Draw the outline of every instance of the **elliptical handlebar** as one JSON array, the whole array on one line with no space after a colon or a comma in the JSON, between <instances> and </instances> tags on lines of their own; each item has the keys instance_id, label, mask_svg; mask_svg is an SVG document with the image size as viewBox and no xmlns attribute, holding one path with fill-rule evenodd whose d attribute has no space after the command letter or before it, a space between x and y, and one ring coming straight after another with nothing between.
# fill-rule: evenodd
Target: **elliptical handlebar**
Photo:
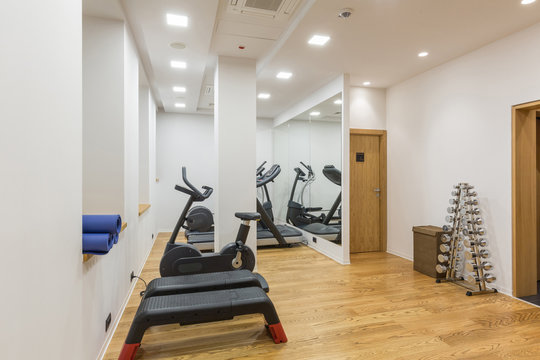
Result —
<instances>
[{"instance_id":1,"label":"elliptical handlebar","mask_svg":"<svg viewBox=\"0 0 540 360\"><path fill-rule=\"evenodd\" d=\"M190 188L188 189L179 185L176 185L175 188L177 190L185 193L193 197L195 201L202 201L208 198L213 192L213 188L206 186L201 187L205 190L203 194L194 186L188 181L186 168L184 165L182 168L182 176L184 183Z\"/></svg>"},{"instance_id":2,"label":"elliptical handlebar","mask_svg":"<svg viewBox=\"0 0 540 360\"><path fill-rule=\"evenodd\" d=\"M313 174L312 167L309 165L307 165L300 161L300 164L305 167L308 171L310 178Z\"/></svg>"},{"instance_id":3,"label":"elliptical handlebar","mask_svg":"<svg viewBox=\"0 0 540 360\"><path fill-rule=\"evenodd\" d=\"M300 178L301 177L306 176L306 175L299 167L295 167L297 168L294 168L294 170ZM300 179L303 181L304 181L304 179Z\"/></svg>"},{"instance_id":4,"label":"elliptical handlebar","mask_svg":"<svg viewBox=\"0 0 540 360\"><path fill-rule=\"evenodd\" d=\"M261 176L264 171L264 166L267 162L268 161L264 161L256 170L256 176Z\"/></svg>"}]
</instances>

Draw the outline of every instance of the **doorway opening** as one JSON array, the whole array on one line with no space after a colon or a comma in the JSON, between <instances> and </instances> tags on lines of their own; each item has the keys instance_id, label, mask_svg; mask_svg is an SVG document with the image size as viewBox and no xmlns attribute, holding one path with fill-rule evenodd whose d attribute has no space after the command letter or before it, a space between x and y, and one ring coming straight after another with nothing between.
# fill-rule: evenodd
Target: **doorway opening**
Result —
<instances>
[{"instance_id":1,"label":"doorway opening","mask_svg":"<svg viewBox=\"0 0 540 360\"><path fill-rule=\"evenodd\" d=\"M540 201L540 157L538 153L540 146L540 126L539 122L540 101L512 106L512 230L513 252L513 295L523 299L540 305L539 287L540 273L540 233L538 229L538 221Z\"/></svg>"}]
</instances>

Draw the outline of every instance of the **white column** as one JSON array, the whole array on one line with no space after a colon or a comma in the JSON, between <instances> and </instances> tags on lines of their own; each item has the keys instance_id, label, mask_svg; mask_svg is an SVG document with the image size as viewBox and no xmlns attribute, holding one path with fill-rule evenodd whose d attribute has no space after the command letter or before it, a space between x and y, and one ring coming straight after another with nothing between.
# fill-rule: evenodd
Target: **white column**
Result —
<instances>
[{"instance_id":1,"label":"white column","mask_svg":"<svg viewBox=\"0 0 540 360\"><path fill-rule=\"evenodd\" d=\"M217 153L217 185L215 189L216 208L215 221L215 251L219 250L226 244L235 240L240 221L234 217L234 212L256 212L256 187L255 180L256 158L256 65L255 60L250 59L226 57L219 56L216 68L214 89L215 93L214 123L215 129L214 133ZM249 235L247 245L256 252L256 227L253 222Z\"/></svg>"}]
</instances>

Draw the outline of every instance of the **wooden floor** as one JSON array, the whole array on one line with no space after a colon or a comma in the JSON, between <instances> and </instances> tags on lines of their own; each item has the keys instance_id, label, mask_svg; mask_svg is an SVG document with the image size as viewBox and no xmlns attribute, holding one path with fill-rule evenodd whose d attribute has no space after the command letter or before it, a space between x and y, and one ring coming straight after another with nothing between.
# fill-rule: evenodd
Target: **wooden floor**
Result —
<instances>
[{"instance_id":1,"label":"wooden floor","mask_svg":"<svg viewBox=\"0 0 540 360\"><path fill-rule=\"evenodd\" d=\"M270 283L270 296L274 303L288 337L289 343L276 345L265 330L262 316L244 316L229 321L186 326L171 325L149 328L135 359L418 359L540 359L540 309L501 294L466 297L463 289L451 284L435 284L433 279L413 271L411 262L386 253L355 254L351 258L352 266L342 266L303 245L294 248L259 250L259 270ZM139 293L144 287L139 281L107 351L105 359L117 358L140 300ZM158 265L168 234L160 234L141 276L147 281L158 276Z\"/></svg>"}]
</instances>

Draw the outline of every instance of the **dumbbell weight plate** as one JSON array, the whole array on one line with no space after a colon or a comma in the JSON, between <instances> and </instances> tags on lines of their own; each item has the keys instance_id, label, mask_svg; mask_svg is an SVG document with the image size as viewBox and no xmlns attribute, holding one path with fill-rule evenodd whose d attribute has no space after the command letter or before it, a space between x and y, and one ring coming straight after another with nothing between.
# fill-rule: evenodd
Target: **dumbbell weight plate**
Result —
<instances>
[{"instance_id":1,"label":"dumbbell weight plate","mask_svg":"<svg viewBox=\"0 0 540 360\"><path fill-rule=\"evenodd\" d=\"M448 262L449 258L447 255L443 254L439 254L437 258L440 263L444 263Z\"/></svg>"},{"instance_id":2,"label":"dumbbell weight plate","mask_svg":"<svg viewBox=\"0 0 540 360\"><path fill-rule=\"evenodd\" d=\"M465 265L465 269L469 272L473 272L477 271L477 267L476 263L472 262L467 262Z\"/></svg>"},{"instance_id":3,"label":"dumbbell weight plate","mask_svg":"<svg viewBox=\"0 0 540 360\"><path fill-rule=\"evenodd\" d=\"M440 251L443 253L448 253L450 250L450 246L449 246L446 244L441 244L440 247Z\"/></svg>"},{"instance_id":4,"label":"dumbbell weight plate","mask_svg":"<svg viewBox=\"0 0 540 360\"><path fill-rule=\"evenodd\" d=\"M446 234L443 234L441 237L441 242L444 243L448 243L452 240L451 239L450 235Z\"/></svg>"},{"instance_id":5,"label":"dumbbell weight plate","mask_svg":"<svg viewBox=\"0 0 540 360\"><path fill-rule=\"evenodd\" d=\"M436 271L439 273L443 273L447 272L448 268L447 266L439 264L437 264L436 267Z\"/></svg>"}]
</instances>

